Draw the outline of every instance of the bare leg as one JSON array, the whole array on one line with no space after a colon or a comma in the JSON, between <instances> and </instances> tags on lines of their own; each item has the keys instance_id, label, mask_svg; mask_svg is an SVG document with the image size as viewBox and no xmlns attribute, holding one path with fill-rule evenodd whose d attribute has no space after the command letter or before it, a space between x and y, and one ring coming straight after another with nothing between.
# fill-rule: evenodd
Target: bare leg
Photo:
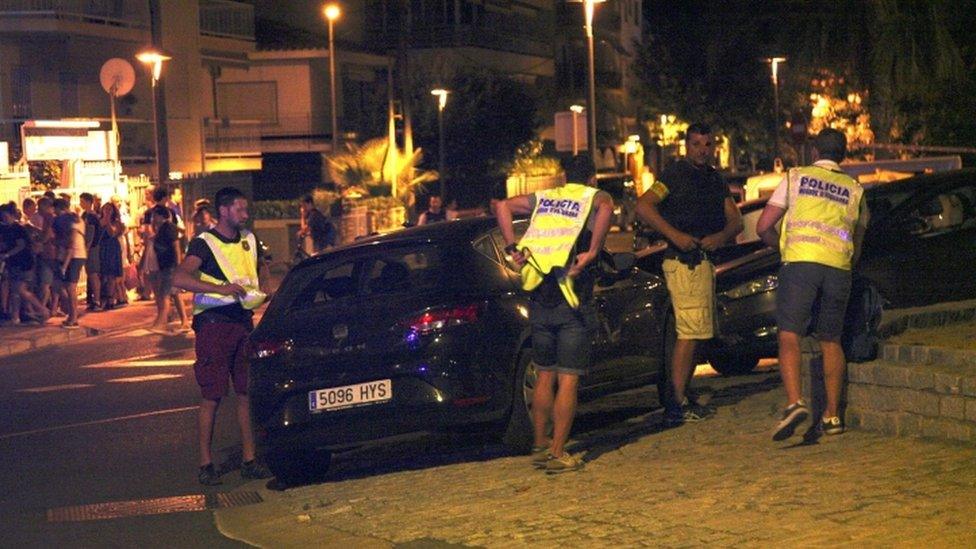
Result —
<instances>
[{"instance_id":1,"label":"bare leg","mask_svg":"<svg viewBox=\"0 0 976 549\"><path fill-rule=\"evenodd\" d=\"M576 411L578 382L579 376L574 374L560 374L558 376L558 385L552 413L554 426L553 441L551 452L553 456L559 457L563 455L565 445L569 436Z\"/></svg>"},{"instance_id":2,"label":"bare leg","mask_svg":"<svg viewBox=\"0 0 976 549\"><path fill-rule=\"evenodd\" d=\"M249 397L246 395L237 395L237 418L241 432L242 452L243 461L248 462L254 460L256 456L255 444L249 409Z\"/></svg>"},{"instance_id":3,"label":"bare leg","mask_svg":"<svg viewBox=\"0 0 976 549\"><path fill-rule=\"evenodd\" d=\"M88 275L90 282L89 284L91 289L91 299L87 306L90 308L101 305L101 279L99 273L95 272L96 273L89 273Z\"/></svg>"},{"instance_id":4,"label":"bare leg","mask_svg":"<svg viewBox=\"0 0 976 549\"><path fill-rule=\"evenodd\" d=\"M202 399L200 405L198 417L198 438L200 454L200 465L204 466L212 463L211 446L215 420L219 402L214 400Z\"/></svg>"},{"instance_id":5,"label":"bare leg","mask_svg":"<svg viewBox=\"0 0 976 549\"><path fill-rule=\"evenodd\" d=\"M537 383L534 389L531 412L534 432L534 446L541 447L548 446L549 442L546 433L546 427L552 413L554 398L554 386L556 379L556 374L551 371L539 371L538 376Z\"/></svg>"},{"instance_id":6,"label":"bare leg","mask_svg":"<svg viewBox=\"0 0 976 549\"><path fill-rule=\"evenodd\" d=\"M822 352L826 395L826 407L824 411L824 417L838 417L839 404L845 376L846 364L843 348L838 340L820 340L820 347Z\"/></svg>"},{"instance_id":7,"label":"bare leg","mask_svg":"<svg viewBox=\"0 0 976 549\"><path fill-rule=\"evenodd\" d=\"M695 368L694 359L696 340L692 339L676 339L671 368L672 385L674 392L675 404L680 404L684 402L686 389Z\"/></svg>"},{"instance_id":8,"label":"bare leg","mask_svg":"<svg viewBox=\"0 0 976 549\"><path fill-rule=\"evenodd\" d=\"M68 315L67 322L72 323L77 322L78 310L77 285L68 283L66 287L67 294L66 299L66 304L68 311L66 311Z\"/></svg>"},{"instance_id":9,"label":"bare leg","mask_svg":"<svg viewBox=\"0 0 976 549\"><path fill-rule=\"evenodd\" d=\"M798 333L780 330L778 334L779 354L779 365L780 373L787 396L787 406L792 405L801 399L800 364L801 357L800 348L800 338Z\"/></svg>"},{"instance_id":10,"label":"bare leg","mask_svg":"<svg viewBox=\"0 0 976 549\"><path fill-rule=\"evenodd\" d=\"M168 322L169 310L169 303L168 296L161 292L162 282L162 274L156 273L152 279L153 291L155 299L155 303L157 312L155 320L151 329L165 329Z\"/></svg>"},{"instance_id":11,"label":"bare leg","mask_svg":"<svg viewBox=\"0 0 976 549\"><path fill-rule=\"evenodd\" d=\"M187 320L187 315L186 311L181 295L178 293L171 296L178 318L180 322L180 329L184 329L188 327Z\"/></svg>"}]
</instances>

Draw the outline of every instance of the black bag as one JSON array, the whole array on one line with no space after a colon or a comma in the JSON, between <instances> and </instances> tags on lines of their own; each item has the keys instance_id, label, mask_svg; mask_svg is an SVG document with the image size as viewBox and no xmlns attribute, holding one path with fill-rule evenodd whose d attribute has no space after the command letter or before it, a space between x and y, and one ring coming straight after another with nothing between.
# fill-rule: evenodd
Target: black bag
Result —
<instances>
[{"instance_id":1,"label":"black bag","mask_svg":"<svg viewBox=\"0 0 976 549\"><path fill-rule=\"evenodd\" d=\"M845 317L845 322L842 340L842 346L847 360L853 362L864 362L876 359L880 341L879 328L882 318L884 300L878 290L866 278L855 276L852 282L852 286Z\"/></svg>"}]
</instances>

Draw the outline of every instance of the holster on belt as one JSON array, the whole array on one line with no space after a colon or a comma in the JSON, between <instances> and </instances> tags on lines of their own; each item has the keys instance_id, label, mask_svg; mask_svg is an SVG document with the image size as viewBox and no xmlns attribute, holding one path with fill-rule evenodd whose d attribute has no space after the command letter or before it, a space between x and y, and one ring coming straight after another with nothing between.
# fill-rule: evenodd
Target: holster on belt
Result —
<instances>
[{"instance_id":1,"label":"holster on belt","mask_svg":"<svg viewBox=\"0 0 976 549\"><path fill-rule=\"evenodd\" d=\"M683 251L672 247L668 247L664 254L664 259L675 259L686 266L690 269L695 269L703 260L707 260L708 256L706 251L700 248L696 248L688 251Z\"/></svg>"}]
</instances>

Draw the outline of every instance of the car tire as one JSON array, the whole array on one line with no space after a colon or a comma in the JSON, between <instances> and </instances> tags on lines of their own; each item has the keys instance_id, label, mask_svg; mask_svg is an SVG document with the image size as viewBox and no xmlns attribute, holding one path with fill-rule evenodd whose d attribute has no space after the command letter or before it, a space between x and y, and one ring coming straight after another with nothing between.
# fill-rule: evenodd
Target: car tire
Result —
<instances>
[{"instance_id":1,"label":"car tire","mask_svg":"<svg viewBox=\"0 0 976 549\"><path fill-rule=\"evenodd\" d=\"M279 447L270 449L265 457L268 467L275 476L278 481L286 485L291 486L306 484L322 478L327 474L331 459L331 452L314 448L296 447Z\"/></svg>"},{"instance_id":2,"label":"car tire","mask_svg":"<svg viewBox=\"0 0 976 549\"><path fill-rule=\"evenodd\" d=\"M714 370L725 376L741 375L751 372L758 364L759 358L753 355L744 355L740 356L728 355L716 355L709 358L709 362Z\"/></svg>"},{"instance_id":3,"label":"car tire","mask_svg":"<svg viewBox=\"0 0 976 549\"><path fill-rule=\"evenodd\" d=\"M518 454L525 454L529 452L534 442L534 435L531 414L530 410L533 390L538 377L531 359L531 349L523 349L519 356L514 385L511 411L502 436L502 443L512 451Z\"/></svg>"}]
</instances>

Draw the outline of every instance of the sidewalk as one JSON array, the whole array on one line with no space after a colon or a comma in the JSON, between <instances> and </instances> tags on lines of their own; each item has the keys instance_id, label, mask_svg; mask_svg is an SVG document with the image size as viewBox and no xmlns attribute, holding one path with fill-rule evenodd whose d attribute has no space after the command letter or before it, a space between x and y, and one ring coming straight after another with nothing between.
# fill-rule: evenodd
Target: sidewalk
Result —
<instances>
[{"instance_id":1,"label":"sidewalk","mask_svg":"<svg viewBox=\"0 0 976 549\"><path fill-rule=\"evenodd\" d=\"M888 437L859 430L821 439L817 444L801 445L799 436L783 443L772 443L769 434L784 399L775 373L704 380L696 384L710 388L718 413L713 420L660 431L660 412L630 412L655 401L651 388L614 396L587 406L578 420L571 452L585 452L585 470L551 477L531 468L526 456L505 457L495 446L462 450L452 444L403 451L387 451L386 463L368 466L373 450L346 459L353 471L340 471L324 483L278 491L266 489L264 480L247 484L239 489L260 491L264 503L216 511L217 526L226 536L262 547L391 547L403 544L414 547L478 546L482 547L743 546L973 546L976 542L976 521L973 499L976 494L976 449L968 445Z\"/></svg>"}]
</instances>

